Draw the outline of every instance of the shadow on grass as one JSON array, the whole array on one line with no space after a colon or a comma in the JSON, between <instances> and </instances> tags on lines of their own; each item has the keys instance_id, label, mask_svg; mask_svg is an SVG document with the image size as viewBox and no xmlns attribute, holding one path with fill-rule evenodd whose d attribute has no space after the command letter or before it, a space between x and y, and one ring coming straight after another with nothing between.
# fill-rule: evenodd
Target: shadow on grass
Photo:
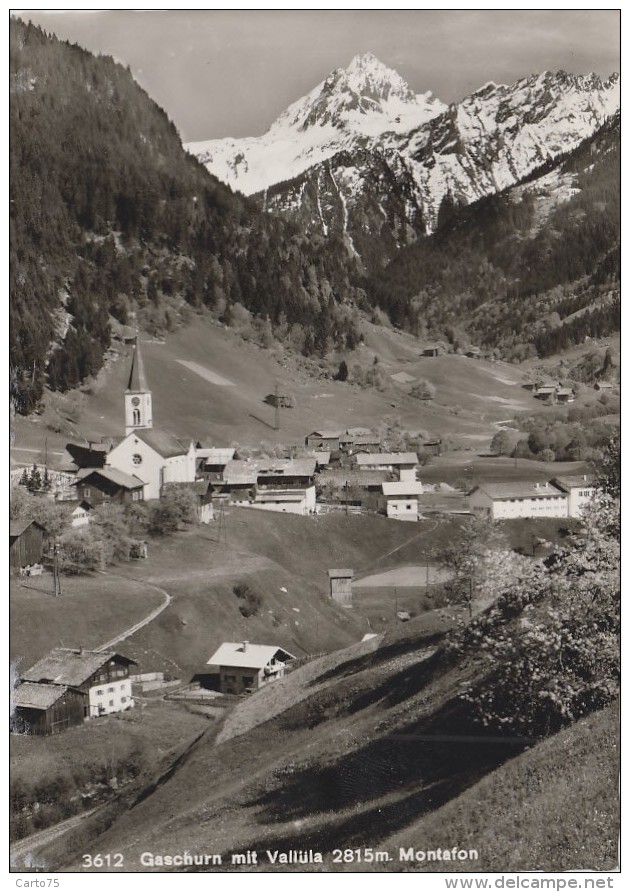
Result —
<instances>
[{"instance_id":1,"label":"shadow on grass","mask_svg":"<svg viewBox=\"0 0 630 892\"><path fill-rule=\"evenodd\" d=\"M271 430L276 431L275 425L270 424L264 420L257 416L249 412L249 417L257 421L261 424Z\"/></svg>"},{"instance_id":2,"label":"shadow on grass","mask_svg":"<svg viewBox=\"0 0 630 892\"><path fill-rule=\"evenodd\" d=\"M462 719L460 704L451 700L436 716L409 724L396 733L381 737L339 758L333 765L292 770L291 766L276 774L276 787L247 804L261 809L259 821L263 823L280 823L326 813L354 809L410 788L423 788L409 797L409 811L401 821L409 820L450 800L506 760L520 753L529 741L480 736L478 729Z\"/></svg>"},{"instance_id":3,"label":"shadow on grass","mask_svg":"<svg viewBox=\"0 0 630 892\"><path fill-rule=\"evenodd\" d=\"M388 644L377 649L348 660L341 663L309 682L309 687L317 687L322 683L334 679L339 679L353 675L365 669L376 668L379 664L408 653L412 647L416 646L420 649L433 646L444 637L444 631L434 633L420 633L415 637L406 637Z\"/></svg>"}]
</instances>

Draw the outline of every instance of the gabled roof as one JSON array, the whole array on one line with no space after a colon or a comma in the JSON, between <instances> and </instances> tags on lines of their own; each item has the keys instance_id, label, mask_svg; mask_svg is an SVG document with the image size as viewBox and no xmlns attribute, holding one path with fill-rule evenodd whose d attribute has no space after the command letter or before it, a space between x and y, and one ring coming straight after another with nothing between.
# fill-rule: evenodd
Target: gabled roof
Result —
<instances>
[{"instance_id":1,"label":"gabled roof","mask_svg":"<svg viewBox=\"0 0 630 892\"><path fill-rule=\"evenodd\" d=\"M565 491L575 488L594 487L595 480L593 476L585 475L574 475L570 476L555 477L551 482Z\"/></svg>"},{"instance_id":2,"label":"gabled roof","mask_svg":"<svg viewBox=\"0 0 630 892\"><path fill-rule=\"evenodd\" d=\"M24 520L22 521L16 521L10 522L10 528L9 532L10 538L16 538L23 534L31 525L35 525L44 532L46 532L45 527L37 521L33 520Z\"/></svg>"},{"instance_id":3,"label":"gabled roof","mask_svg":"<svg viewBox=\"0 0 630 892\"><path fill-rule=\"evenodd\" d=\"M60 684L43 684L28 682L23 682L16 687L12 693L12 703L13 707L40 709L44 710L49 708L67 692L69 686Z\"/></svg>"},{"instance_id":4,"label":"gabled roof","mask_svg":"<svg viewBox=\"0 0 630 892\"><path fill-rule=\"evenodd\" d=\"M371 429L363 427L356 427L352 428L348 428L345 433L349 436L360 437L376 437L377 440L378 437Z\"/></svg>"},{"instance_id":5,"label":"gabled roof","mask_svg":"<svg viewBox=\"0 0 630 892\"><path fill-rule=\"evenodd\" d=\"M419 481L393 481L391 482L383 482L382 485L383 494L387 496L417 496L423 494L423 484Z\"/></svg>"},{"instance_id":6,"label":"gabled roof","mask_svg":"<svg viewBox=\"0 0 630 892\"><path fill-rule=\"evenodd\" d=\"M478 490L482 491L495 500L558 497L566 495L560 489L550 483L542 483L536 484L532 482L510 482L508 483L486 483L480 484L473 489L470 494Z\"/></svg>"},{"instance_id":7,"label":"gabled roof","mask_svg":"<svg viewBox=\"0 0 630 892\"><path fill-rule=\"evenodd\" d=\"M224 482L227 484L246 484L253 485L257 482L258 470L254 464L241 460L232 460L226 466L223 475Z\"/></svg>"},{"instance_id":8,"label":"gabled roof","mask_svg":"<svg viewBox=\"0 0 630 892\"><path fill-rule=\"evenodd\" d=\"M319 429L308 434L307 439L310 437L318 437L322 439L339 439L342 434L342 431L335 429Z\"/></svg>"},{"instance_id":9,"label":"gabled roof","mask_svg":"<svg viewBox=\"0 0 630 892\"><path fill-rule=\"evenodd\" d=\"M149 390L145 373L144 364L140 349L140 345L137 336L134 349L127 390L133 392L148 392Z\"/></svg>"},{"instance_id":10,"label":"gabled roof","mask_svg":"<svg viewBox=\"0 0 630 892\"><path fill-rule=\"evenodd\" d=\"M263 669L275 656L283 663L296 657L278 646L253 644L248 642L224 642L207 661L207 665L231 666L241 668Z\"/></svg>"},{"instance_id":11,"label":"gabled roof","mask_svg":"<svg viewBox=\"0 0 630 892\"><path fill-rule=\"evenodd\" d=\"M78 478L71 484L75 486L81 483L84 483L94 476L102 478L124 489L133 490L137 489L145 485L145 482L135 475L129 475L112 467L106 467L95 469L85 469L89 471Z\"/></svg>"},{"instance_id":12,"label":"gabled roof","mask_svg":"<svg viewBox=\"0 0 630 892\"><path fill-rule=\"evenodd\" d=\"M235 452L235 448L224 448L204 447L196 449L196 456L203 459L205 464L214 465L222 465L226 464L233 459Z\"/></svg>"},{"instance_id":13,"label":"gabled roof","mask_svg":"<svg viewBox=\"0 0 630 892\"><path fill-rule=\"evenodd\" d=\"M168 432L160 429L150 428L152 429L136 429L129 435L137 437L157 452L164 458L168 458L188 454L192 440L187 445Z\"/></svg>"},{"instance_id":14,"label":"gabled roof","mask_svg":"<svg viewBox=\"0 0 630 892\"><path fill-rule=\"evenodd\" d=\"M307 452L304 457L308 457L309 459L313 458L318 466L329 464L330 460L331 452L329 451L315 451L313 452Z\"/></svg>"},{"instance_id":15,"label":"gabled roof","mask_svg":"<svg viewBox=\"0 0 630 892\"><path fill-rule=\"evenodd\" d=\"M356 455L356 461L359 466L369 466L377 464L399 465L404 464L418 464L418 458L416 452L408 452L406 453L382 453L360 454Z\"/></svg>"},{"instance_id":16,"label":"gabled roof","mask_svg":"<svg viewBox=\"0 0 630 892\"><path fill-rule=\"evenodd\" d=\"M51 652L22 674L22 680L36 682L44 682L78 687L88 680L91 676L112 659L130 664L137 665L135 661L122 656L114 651L99 652L86 650L82 651L68 648L54 648Z\"/></svg>"}]
</instances>

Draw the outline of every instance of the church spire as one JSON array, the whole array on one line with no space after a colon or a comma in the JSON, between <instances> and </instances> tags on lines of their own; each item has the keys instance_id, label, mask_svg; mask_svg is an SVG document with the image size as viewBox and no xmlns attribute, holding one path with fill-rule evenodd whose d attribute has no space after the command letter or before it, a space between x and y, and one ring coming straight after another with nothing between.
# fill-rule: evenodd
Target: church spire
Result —
<instances>
[{"instance_id":1,"label":"church spire","mask_svg":"<svg viewBox=\"0 0 630 892\"><path fill-rule=\"evenodd\" d=\"M138 336L136 336L127 389L125 395L125 431L126 435L137 429L143 429L152 428L152 397L148 385Z\"/></svg>"},{"instance_id":2,"label":"church spire","mask_svg":"<svg viewBox=\"0 0 630 892\"><path fill-rule=\"evenodd\" d=\"M149 390L147 383L143 358L140 349L139 338L136 336L132 358L129 380L127 390L135 392L143 392Z\"/></svg>"}]
</instances>

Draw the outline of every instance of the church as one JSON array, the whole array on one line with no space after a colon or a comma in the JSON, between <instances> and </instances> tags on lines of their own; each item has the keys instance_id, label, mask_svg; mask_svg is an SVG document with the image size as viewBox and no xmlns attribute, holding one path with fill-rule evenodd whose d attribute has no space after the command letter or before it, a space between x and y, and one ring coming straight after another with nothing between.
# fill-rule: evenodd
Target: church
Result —
<instances>
[{"instance_id":1,"label":"church","mask_svg":"<svg viewBox=\"0 0 630 892\"><path fill-rule=\"evenodd\" d=\"M180 440L171 433L153 427L152 393L149 389L138 337L134 346L128 383L124 396L125 436L109 442L113 444L109 449L105 446L86 449L69 444L68 449L76 463L83 467L94 467L109 468L139 480L144 484L143 499L158 499L163 485L170 483L193 483L196 478L196 448L193 440Z\"/></svg>"},{"instance_id":2,"label":"church","mask_svg":"<svg viewBox=\"0 0 630 892\"><path fill-rule=\"evenodd\" d=\"M106 456L106 465L127 474L139 477L145 484L144 499L158 499L162 486L168 483L193 483L196 478L196 451L194 440L181 441L169 432L153 427L152 395L148 385L139 341L136 337L127 389L124 396L125 408L125 436Z\"/></svg>"}]
</instances>

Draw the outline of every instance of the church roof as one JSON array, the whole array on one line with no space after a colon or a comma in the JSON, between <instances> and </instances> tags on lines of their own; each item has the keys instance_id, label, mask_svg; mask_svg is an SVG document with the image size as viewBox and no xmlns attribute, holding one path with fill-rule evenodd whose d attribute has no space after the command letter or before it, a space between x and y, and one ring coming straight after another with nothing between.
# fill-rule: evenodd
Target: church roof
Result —
<instances>
[{"instance_id":1,"label":"church roof","mask_svg":"<svg viewBox=\"0 0 630 892\"><path fill-rule=\"evenodd\" d=\"M149 429L137 429L133 430L132 434L143 441L157 452L164 458L169 458L187 454L190 448L190 440L187 445L168 432L154 428Z\"/></svg>"},{"instance_id":2,"label":"church roof","mask_svg":"<svg viewBox=\"0 0 630 892\"><path fill-rule=\"evenodd\" d=\"M130 373L127 390L133 392L144 392L149 391L139 341L136 336L136 342L134 348Z\"/></svg>"}]
</instances>

